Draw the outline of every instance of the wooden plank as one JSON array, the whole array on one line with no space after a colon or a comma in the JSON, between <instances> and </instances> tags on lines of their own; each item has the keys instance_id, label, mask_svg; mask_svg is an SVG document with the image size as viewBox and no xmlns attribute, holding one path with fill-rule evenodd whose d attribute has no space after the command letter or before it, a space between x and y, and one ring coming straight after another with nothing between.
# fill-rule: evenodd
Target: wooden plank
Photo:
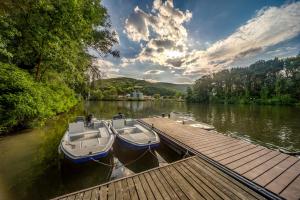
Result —
<instances>
[{"instance_id":1,"label":"wooden plank","mask_svg":"<svg viewBox=\"0 0 300 200\"><path fill-rule=\"evenodd\" d=\"M220 162L221 164L226 165L247 156L257 152L261 150L263 148L258 146L253 145L249 145L249 146L244 147L235 151L233 151L229 153L224 154L220 156L214 157L213 159Z\"/></svg>"},{"instance_id":2,"label":"wooden plank","mask_svg":"<svg viewBox=\"0 0 300 200\"><path fill-rule=\"evenodd\" d=\"M279 155L281 153L274 151L269 152L271 153L265 154L265 155L258 158L250 162L235 169L233 170L240 174L244 174L249 171L262 164L275 157Z\"/></svg>"},{"instance_id":3,"label":"wooden plank","mask_svg":"<svg viewBox=\"0 0 300 200\"><path fill-rule=\"evenodd\" d=\"M163 199L158 188L156 187L154 182L151 177L149 173L145 173L144 176L146 180L146 181L149 185L153 195L155 196L155 200L156 199L162 200Z\"/></svg>"},{"instance_id":4,"label":"wooden plank","mask_svg":"<svg viewBox=\"0 0 300 200\"><path fill-rule=\"evenodd\" d=\"M150 171L149 174L154 182L155 184L155 185L159 191L163 199L170 200L171 200L170 196L169 196L167 191L165 187L157 177L155 173L152 171Z\"/></svg>"},{"instance_id":5,"label":"wooden plank","mask_svg":"<svg viewBox=\"0 0 300 200\"><path fill-rule=\"evenodd\" d=\"M266 186L266 188L270 190L275 193L280 194L289 184L290 183L299 175L300 171L299 172L300 166L300 161L298 161L288 169L278 177ZM298 187L298 192L300 191Z\"/></svg>"},{"instance_id":6,"label":"wooden plank","mask_svg":"<svg viewBox=\"0 0 300 200\"><path fill-rule=\"evenodd\" d=\"M221 182L223 181L219 179L219 176L215 176L214 174L210 172L205 170L205 171L201 169L203 167L196 162L192 160L188 160L187 163L188 164L190 168L194 169L204 177L205 177L205 179L209 180L210 183L215 186L228 196L229 196L230 199L240 199L238 192L240 192L229 188L229 186L224 183L226 182Z\"/></svg>"},{"instance_id":7,"label":"wooden plank","mask_svg":"<svg viewBox=\"0 0 300 200\"><path fill-rule=\"evenodd\" d=\"M273 167L269 170L257 177L254 181L262 186L264 186L266 185L276 178L291 166L300 159L297 159L299 158L293 156L289 156L288 158L282 161L277 165Z\"/></svg>"},{"instance_id":8,"label":"wooden plank","mask_svg":"<svg viewBox=\"0 0 300 200\"><path fill-rule=\"evenodd\" d=\"M116 195L114 183L110 183L108 186L108 200L115 200L116 199Z\"/></svg>"},{"instance_id":9,"label":"wooden plank","mask_svg":"<svg viewBox=\"0 0 300 200\"><path fill-rule=\"evenodd\" d=\"M130 194L131 199L138 199L138 195L136 189L136 187L134 183L132 178L128 178L127 181Z\"/></svg>"},{"instance_id":10,"label":"wooden plank","mask_svg":"<svg viewBox=\"0 0 300 200\"><path fill-rule=\"evenodd\" d=\"M155 170L154 172L157 177L163 185L166 190L171 198L172 199L176 199L178 200L179 198L175 192L172 188L168 183L164 176L163 176L159 170Z\"/></svg>"},{"instance_id":11,"label":"wooden plank","mask_svg":"<svg viewBox=\"0 0 300 200\"><path fill-rule=\"evenodd\" d=\"M77 192L75 199L76 200L82 200L84 193L82 192L78 193Z\"/></svg>"},{"instance_id":12,"label":"wooden plank","mask_svg":"<svg viewBox=\"0 0 300 200\"><path fill-rule=\"evenodd\" d=\"M180 175L173 166L168 166L163 168L169 173L172 178L177 184L181 189L183 192L188 198L189 199L199 200L200 199L205 199L188 183L185 179L185 178Z\"/></svg>"},{"instance_id":13,"label":"wooden plank","mask_svg":"<svg viewBox=\"0 0 300 200\"><path fill-rule=\"evenodd\" d=\"M75 195L70 195L72 196L69 196L68 195L67 200L75 200L76 195L75 197Z\"/></svg>"},{"instance_id":14,"label":"wooden plank","mask_svg":"<svg viewBox=\"0 0 300 200\"><path fill-rule=\"evenodd\" d=\"M213 154L211 153L216 153L221 151L222 152L227 151L225 152L231 151L229 150L233 147L240 147L244 146L249 143L247 143L239 140L234 140L227 144L224 144L216 148L207 150L202 150L202 152L206 155Z\"/></svg>"},{"instance_id":15,"label":"wooden plank","mask_svg":"<svg viewBox=\"0 0 300 200\"><path fill-rule=\"evenodd\" d=\"M116 181L118 182L114 182L115 192L115 199L118 200L123 200L123 192L122 185L121 181Z\"/></svg>"},{"instance_id":16,"label":"wooden plank","mask_svg":"<svg viewBox=\"0 0 300 200\"><path fill-rule=\"evenodd\" d=\"M241 166L258 158L261 156L262 156L270 152L272 150L266 149L262 149L254 153L240 159L236 161L226 165L228 168L233 169L234 169Z\"/></svg>"},{"instance_id":17,"label":"wooden plank","mask_svg":"<svg viewBox=\"0 0 300 200\"><path fill-rule=\"evenodd\" d=\"M93 190L92 188L91 195L91 200L98 200L100 195L100 193L99 188L94 188Z\"/></svg>"},{"instance_id":18,"label":"wooden plank","mask_svg":"<svg viewBox=\"0 0 300 200\"><path fill-rule=\"evenodd\" d=\"M104 185L100 187L100 189L99 196L101 200L106 200L108 197L108 189L107 185Z\"/></svg>"},{"instance_id":19,"label":"wooden plank","mask_svg":"<svg viewBox=\"0 0 300 200\"><path fill-rule=\"evenodd\" d=\"M212 192L216 194L220 197L225 200L230 200L231 198L226 195L227 190L223 191L222 192L223 188L218 188L207 179L200 174L203 174L198 172L199 169L195 170L197 169L193 168L185 162L183 162L182 165L192 173L192 176L194 176L198 178L198 180L201 180L206 186L212 190ZM215 195L211 195L214 196L215 198ZM208 189L207 191L209 191Z\"/></svg>"},{"instance_id":20,"label":"wooden plank","mask_svg":"<svg viewBox=\"0 0 300 200\"><path fill-rule=\"evenodd\" d=\"M251 143L248 143L244 142L239 145L233 146L222 151L218 151L211 153L206 153L204 154L212 158L215 157L222 155L227 154L233 151L236 151L237 150L245 147L251 145Z\"/></svg>"},{"instance_id":21,"label":"wooden plank","mask_svg":"<svg viewBox=\"0 0 300 200\"><path fill-rule=\"evenodd\" d=\"M143 188L139 179L138 176L134 176L133 178L134 184L136 188L136 189L139 199L143 199L141 200L147 199L145 192L143 189Z\"/></svg>"},{"instance_id":22,"label":"wooden plank","mask_svg":"<svg viewBox=\"0 0 300 200\"><path fill-rule=\"evenodd\" d=\"M199 193L200 194L206 199L219 199L221 200L221 198L217 195L214 193L209 192L211 191L205 184L197 179L196 180L192 174L187 170L178 163L178 164L173 166L177 171L179 173L196 189ZM212 198L213 197L215 198Z\"/></svg>"},{"instance_id":23,"label":"wooden plank","mask_svg":"<svg viewBox=\"0 0 300 200\"><path fill-rule=\"evenodd\" d=\"M236 143L237 141L235 139L231 138L226 138L228 139L218 139L217 141L213 142L208 142L208 144L204 145L195 145L195 148L201 152L203 152L221 147L228 144Z\"/></svg>"},{"instance_id":24,"label":"wooden plank","mask_svg":"<svg viewBox=\"0 0 300 200\"><path fill-rule=\"evenodd\" d=\"M280 154L275 157L274 157L266 162L262 164L257 167L256 167L244 174L244 176L251 180L255 179L255 178L264 173L270 169L274 167L279 163L284 160L289 156L285 154ZM256 160L258 160L257 158Z\"/></svg>"},{"instance_id":25,"label":"wooden plank","mask_svg":"<svg viewBox=\"0 0 300 200\"><path fill-rule=\"evenodd\" d=\"M153 195L151 190L143 174L141 174L138 176L141 182L143 188L146 194L147 198L147 199L152 200L156 199L155 198L154 195Z\"/></svg>"},{"instance_id":26,"label":"wooden plank","mask_svg":"<svg viewBox=\"0 0 300 200\"><path fill-rule=\"evenodd\" d=\"M300 198L300 177L298 174L298 176L285 190L281 192L281 196L287 199L292 200L299 200Z\"/></svg>"},{"instance_id":27,"label":"wooden plank","mask_svg":"<svg viewBox=\"0 0 300 200\"><path fill-rule=\"evenodd\" d=\"M90 190L86 191L85 191L82 199L85 200L91 200L91 197L92 191Z\"/></svg>"},{"instance_id":28,"label":"wooden plank","mask_svg":"<svg viewBox=\"0 0 300 200\"><path fill-rule=\"evenodd\" d=\"M160 168L159 170L163 175L166 179L166 180L170 186L175 192L178 195L179 199L186 199L186 200L188 199L184 193L183 193L179 187L174 181L168 174L165 170L164 168Z\"/></svg>"},{"instance_id":29,"label":"wooden plank","mask_svg":"<svg viewBox=\"0 0 300 200\"><path fill-rule=\"evenodd\" d=\"M213 145L217 145L221 143L221 142L225 143L226 142L232 142L234 140L233 138L216 136L212 137L205 137L197 139L192 135L188 135L188 138L185 139L186 141L186 143L188 143L200 149L201 148L207 148ZM191 141L187 141L189 139Z\"/></svg>"},{"instance_id":30,"label":"wooden plank","mask_svg":"<svg viewBox=\"0 0 300 200\"><path fill-rule=\"evenodd\" d=\"M123 190L122 189L123 195L123 199L126 200L130 200L130 193L127 181L126 179L123 179L121 182Z\"/></svg>"},{"instance_id":31,"label":"wooden plank","mask_svg":"<svg viewBox=\"0 0 300 200\"><path fill-rule=\"evenodd\" d=\"M195 157L190 160L186 161L189 162L196 162L201 166L203 170L206 169L205 172L209 173L211 176L215 178L218 177L217 180L221 181L224 185L223 187L229 187L228 190L235 191L237 191L236 195L238 195L241 197L239 198L254 199L264 199L263 197L259 195L255 192L239 182L226 174L222 172L213 166L204 161L200 158L199 157Z\"/></svg>"},{"instance_id":32,"label":"wooden plank","mask_svg":"<svg viewBox=\"0 0 300 200\"><path fill-rule=\"evenodd\" d=\"M248 151L250 150L252 154L252 152L251 149L258 148L256 145L251 144L249 145L244 147L230 152L228 153L223 154L218 156L214 156L213 159L217 161L220 161L228 159L234 160L230 158L234 158L232 157L237 156L240 158L242 158L239 156L237 155L243 155L242 157L246 157L244 156L250 155L246 152L250 152Z\"/></svg>"}]
</instances>

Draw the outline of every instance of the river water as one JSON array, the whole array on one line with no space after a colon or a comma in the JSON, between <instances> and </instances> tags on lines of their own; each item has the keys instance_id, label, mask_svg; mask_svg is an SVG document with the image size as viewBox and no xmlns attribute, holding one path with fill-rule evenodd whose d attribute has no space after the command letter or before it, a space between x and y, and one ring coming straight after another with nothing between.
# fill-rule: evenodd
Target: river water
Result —
<instances>
[{"instance_id":1,"label":"river water","mask_svg":"<svg viewBox=\"0 0 300 200\"><path fill-rule=\"evenodd\" d=\"M25 199L47 199L55 196L89 187L124 176L136 173L180 159L181 157L163 144L157 149L155 156L149 153L130 165L125 165L140 156L142 152L132 152L115 145L111 154L101 161L109 164L114 162L114 168L95 163L76 165L66 162L60 162L57 153L58 144L66 129L69 122L73 121L77 115L83 115L93 113L96 118L109 119L118 112L124 113L127 117L138 118L159 115L173 111L187 113L199 121L205 122L216 127L217 131L257 143L272 148L284 148L294 152L300 150L300 108L295 107L273 106L235 105L217 105L187 104L183 102L173 102L169 101L159 102L121 102L104 102L85 102L81 104L72 112L58 116L46 122L44 126L37 128L24 130L14 134L0 138L0 200Z\"/></svg>"}]
</instances>

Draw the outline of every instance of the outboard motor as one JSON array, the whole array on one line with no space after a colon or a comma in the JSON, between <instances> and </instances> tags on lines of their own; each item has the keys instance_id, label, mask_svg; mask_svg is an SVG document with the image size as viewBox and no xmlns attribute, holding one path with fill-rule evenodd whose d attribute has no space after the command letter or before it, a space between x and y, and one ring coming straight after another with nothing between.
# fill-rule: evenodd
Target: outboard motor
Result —
<instances>
[{"instance_id":1,"label":"outboard motor","mask_svg":"<svg viewBox=\"0 0 300 200\"><path fill-rule=\"evenodd\" d=\"M91 115L90 113L86 118L86 122L88 126L91 125L93 117L92 113Z\"/></svg>"},{"instance_id":2,"label":"outboard motor","mask_svg":"<svg viewBox=\"0 0 300 200\"><path fill-rule=\"evenodd\" d=\"M118 115L113 116L113 119L125 119L125 115L121 113L118 113Z\"/></svg>"}]
</instances>

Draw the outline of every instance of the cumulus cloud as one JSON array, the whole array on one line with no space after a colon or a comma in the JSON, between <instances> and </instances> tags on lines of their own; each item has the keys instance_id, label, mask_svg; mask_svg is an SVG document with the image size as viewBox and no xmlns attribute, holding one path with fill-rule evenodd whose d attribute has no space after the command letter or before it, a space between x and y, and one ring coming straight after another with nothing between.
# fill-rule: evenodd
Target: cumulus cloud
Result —
<instances>
[{"instance_id":1,"label":"cumulus cloud","mask_svg":"<svg viewBox=\"0 0 300 200\"><path fill-rule=\"evenodd\" d=\"M96 59L93 61L93 65L97 67L101 72L103 74L104 78L112 78L120 76L118 74L119 70L114 64L109 61L101 59Z\"/></svg>"},{"instance_id":2,"label":"cumulus cloud","mask_svg":"<svg viewBox=\"0 0 300 200\"><path fill-rule=\"evenodd\" d=\"M277 7L266 7L258 11L253 17L227 37L218 41L210 43L205 50L197 50L188 44L188 33L185 24L192 19L192 14L189 10L183 11L175 8L172 0L163 1L161 0L154 0L151 12L147 13L139 8L135 8L133 13L125 20L125 32L130 40L137 42L143 42L142 48L138 55L134 58L125 60L121 65L125 67L129 64L138 62L142 63L149 62L172 69L182 69L182 76L194 77L218 71L228 67L232 67L234 63L268 50L268 48L293 38L300 34L300 2L295 2Z\"/></svg>"},{"instance_id":3,"label":"cumulus cloud","mask_svg":"<svg viewBox=\"0 0 300 200\"><path fill-rule=\"evenodd\" d=\"M187 49L187 30L183 25L191 19L192 14L189 10L183 12L178 9L174 8L173 0L168 0L164 2L161 0L154 0L153 4L152 13L147 13L137 7L135 8L133 13L125 20L125 32L130 40L138 42L142 41L146 42L141 51L133 61L144 62L149 61L170 67L178 67L178 61L171 62L170 59L176 58L177 60L179 56L184 56Z\"/></svg>"},{"instance_id":4,"label":"cumulus cloud","mask_svg":"<svg viewBox=\"0 0 300 200\"><path fill-rule=\"evenodd\" d=\"M155 75L160 74L164 72L163 70L149 70L143 73L146 74L150 74Z\"/></svg>"},{"instance_id":5,"label":"cumulus cloud","mask_svg":"<svg viewBox=\"0 0 300 200\"><path fill-rule=\"evenodd\" d=\"M296 2L278 7L271 7L265 8L257 12L255 16L240 27L232 34L226 38L213 43L206 51L195 51L188 55L188 61L194 60L187 67L186 73L192 73L202 68L207 68L212 69L209 71L217 71L227 67L236 61L252 55L254 55L265 50L269 47L273 46L287 40L294 38L300 34L300 2Z\"/></svg>"}]
</instances>

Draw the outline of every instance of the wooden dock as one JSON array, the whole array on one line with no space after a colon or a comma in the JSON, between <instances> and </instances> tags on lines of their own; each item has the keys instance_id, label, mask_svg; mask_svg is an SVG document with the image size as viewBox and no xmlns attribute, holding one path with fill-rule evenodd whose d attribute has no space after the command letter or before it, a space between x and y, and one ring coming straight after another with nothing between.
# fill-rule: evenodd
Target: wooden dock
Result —
<instances>
[{"instance_id":1,"label":"wooden dock","mask_svg":"<svg viewBox=\"0 0 300 200\"><path fill-rule=\"evenodd\" d=\"M166 199L170 200L177 199L185 199L202 200L206 199L210 200L215 199L225 199L229 200L240 199L263 199L265 198L247 187L196 156L194 156L173 163L167 166L155 168L129 177L127 177L94 187L83 190L56 198L58 200L107 200L117 200L122 199L126 200L137 199Z\"/></svg>"},{"instance_id":2,"label":"wooden dock","mask_svg":"<svg viewBox=\"0 0 300 200\"><path fill-rule=\"evenodd\" d=\"M55 198L61 200L71 200L126 199L226 199L277 199L300 200L300 159L296 157L292 156L241 140L226 136L213 130L209 131L200 128L194 125L173 120L166 118L154 118L146 118L139 121L159 133L161 138L173 146L193 156L173 163L163 167L158 167L141 173L126 177L93 187Z\"/></svg>"},{"instance_id":3,"label":"wooden dock","mask_svg":"<svg viewBox=\"0 0 300 200\"><path fill-rule=\"evenodd\" d=\"M164 137L180 146L189 150L193 153L207 160L215 163L226 171L238 177L243 181L256 185L281 197L287 199L295 199L300 200L300 159L296 157L292 156L257 145L241 140L226 136L215 131L209 131L187 124L166 118L146 118L141 120L142 122L146 123L149 127L153 127Z\"/></svg>"}]
</instances>

